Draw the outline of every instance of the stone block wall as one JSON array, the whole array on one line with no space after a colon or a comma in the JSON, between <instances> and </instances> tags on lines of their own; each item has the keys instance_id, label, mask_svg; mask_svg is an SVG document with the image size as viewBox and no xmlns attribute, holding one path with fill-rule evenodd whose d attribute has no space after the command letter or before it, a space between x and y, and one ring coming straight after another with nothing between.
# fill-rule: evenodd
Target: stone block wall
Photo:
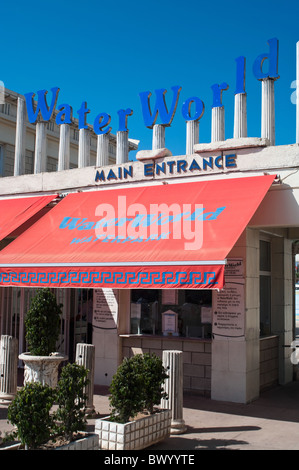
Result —
<instances>
[{"instance_id":1,"label":"stone block wall","mask_svg":"<svg viewBox=\"0 0 299 470\"><path fill-rule=\"evenodd\" d=\"M153 353L162 358L162 354L163 350L176 350L183 351L183 372L184 370L183 383L184 391L192 391L204 396L210 397L211 391L211 340L199 340L175 338L157 337L129 336L121 335L122 345L122 358L129 357L139 353Z\"/></svg>"}]
</instances>

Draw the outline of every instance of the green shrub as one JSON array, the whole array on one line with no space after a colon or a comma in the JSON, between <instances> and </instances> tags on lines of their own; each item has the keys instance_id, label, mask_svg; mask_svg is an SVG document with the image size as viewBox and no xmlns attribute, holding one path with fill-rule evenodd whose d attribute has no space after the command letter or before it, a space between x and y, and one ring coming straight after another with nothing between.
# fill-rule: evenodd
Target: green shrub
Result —
<instances>
[{"instance_id":1,"label":"green shrub","mask_svg":"<svg viewBox=\"0 0 299 470\"><path fill-rule=\"evenodd\" d=\"M116 373L113 377L110 387L110 395L109 399L111 408L111 419L115 421L123 423L127 422L145 409L152 414L154 405L158 405L162 398L166 398L166 394L163 391L162 385L167 377L166 372L162 364L161 359L154 355L144 354L138 354L130 358L126 358L118 368Z\"/></svg>"},{"instance_id":2,"label":"green shrub","mask_svg":"<svg viewBox=\"0 0 299 470\"><path fill-rule=\"evenodd\" d=\"M53 405L55 397L55 391L47 385L37 382L35 383L28 383L21 389L17 393L14 399L8 408L8 418L12 424L17 427L16 436L27 449L35 449L50 439L54 424L52 416L50 414L50 410Z\"/></svg>"},{"instance_id":3,"label":"green shrub","mask_svg":"<svg viewBox=\"0 0 299 470\"><path fill-rule=\"evenodd\" d=\"M61 375L56 388L56 400L58 408L54 415L54 418L57 423L57 431L59 435L64 435L68 440L73 440L75 432L84 430L86 426L86 421L85 414L87 397L85 393L85 389L89 382L87 378L88 370L82 366L75 363L70 365L70 363L62 368Z\"/></svg>"},{"instance_id":4,"label":"green shrub","mask_svg":"<svg viewBox=\"0 0 299 470\"><path fill-rule=\"evenodd\" d=\"M143 357L143 366L142 373L143 377L144 403L144 408L148 410L152 414L154 410L154 406L160 404L162 398L167 399L167 393L163 389L163 385L168 376L164 367L162 361L159 357L154 354L149 354L145 353Z\"/></svg>"},{"instance_id":5,"label":"green shrub","mask_svg":"<svg viewBox=\"0 0 299 470\"><path fill-rule=\"evenodd\" d=\"M44 289L40 289L32 300L29 311L28 311L25 319L26 337L28 348L31 354L36 355L47 356L56 350L56 343L59 337L60 327L60 319L62 311L62 305L58 305L54 295L48 287Z\"/></svg>"}]
</instances>

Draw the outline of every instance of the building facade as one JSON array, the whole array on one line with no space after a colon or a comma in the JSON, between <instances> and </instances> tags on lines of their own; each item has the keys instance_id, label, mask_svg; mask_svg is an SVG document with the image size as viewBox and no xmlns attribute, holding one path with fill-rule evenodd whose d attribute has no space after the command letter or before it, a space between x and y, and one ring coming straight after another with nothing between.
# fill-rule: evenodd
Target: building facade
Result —
<instances>
[{"instance_id":1,"label":"building facade","mask_svg":"<svg viewBox=\"0 0 299 470\"><path fill-rule=\"evenodd\" d=\"M48 152L47 169L53 160L53 171L14 175L5 170L0 187L0 204L8 200L45 196L53 197L41 211L34 214L39 220L31 219L3 237L0 255L0 277L1 333L18 337L20 352L25 350L24 320L31 298L37 288L49 284L63 305L63 317L58 348L73 360L77 342L94 343L96 352L95 384L108 385L122 359L140 352L152 352L161 356L163 350L179 350L184 352L184 389L219 400L247 403L257 398L262 391L271 386L288 383L296 378L292 344L295 338L295 257L299 252L299 143L275 147L273 139L274 112L267 114L265 106L274 99L274 78L268 77L262 81L263 103L261 137L247 138L246 119L246 93L236 93L235 131L233 139L224 139L224 106L218 106L212 109L212 142L204 145L198 142L199 119L187 122L186 155L173 155L165 146L165 125L155 124L153 128L153 146L151 150L138 152L136 161L130 163L127 156L99 165L98 146L91 164L76 167L75 157L70 159L73 166L59 171L59 146L58 129L52 155ZM182 252L182 236L167 238L177 221L190 221L189 229L199 246ZM148 205L157 202L166 204L171 213L153 218ZM168 232L148 232L154 223L156 228L168 223L172 224ZM110 218L96 212L99 203L106 204L105 210L113 212ZM2 168L8 168L9 150L5 150ZM121 235L120 227L128 230L129 225L135 236ZM118 203L126 198L126 212L122 213ZM173 203L183 206L183 211L174 213ZM188 218L183 204L193 205ZM11 150L15 167L18 152ZM112 236L109 227L119 229ZM28 159L33 147L27 146ZM185 242L192 239L185 234Z\"/></svg>"}]
</instances>

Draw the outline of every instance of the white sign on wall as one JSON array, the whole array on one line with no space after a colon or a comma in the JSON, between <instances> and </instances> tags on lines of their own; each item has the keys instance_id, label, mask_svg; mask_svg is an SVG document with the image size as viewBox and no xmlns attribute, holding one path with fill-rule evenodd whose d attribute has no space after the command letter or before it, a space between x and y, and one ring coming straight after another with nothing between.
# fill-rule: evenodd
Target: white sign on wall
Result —
<instances>
[{"instance_id":1,"label":"white sign on wall","mask_svg":"<svg viewBox=\"0 0 299 470\"><path fill-rule=\"evenodd\" d=\"M95 289L93 299L93 327L103 329L117 329L118 298L117 300L117 290L107 288L101 289Z\"/></svg>"},{"instance_id":2,"label":"white sign on wall","mask_svg":"<svg viewBox=\"0 0 299 470\"><path fill-rule=\"evenodd\" d=\"M226 337L242 337L245 333L245 310L244 287L244 281L240 278L235 280L229 280L222 291L214 292L213 299L213 317L212 332L216 339L217 336Z\"/></svg>"}]
</instances>

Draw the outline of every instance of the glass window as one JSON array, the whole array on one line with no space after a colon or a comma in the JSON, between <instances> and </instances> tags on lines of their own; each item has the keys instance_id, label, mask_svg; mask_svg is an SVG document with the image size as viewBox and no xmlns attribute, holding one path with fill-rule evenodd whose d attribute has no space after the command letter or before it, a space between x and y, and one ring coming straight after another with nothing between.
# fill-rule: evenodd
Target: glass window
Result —
<instances>
[{"instance_id":1,"label":"glass window","mask_svg":"<svg viewBox=\"0 0 299 470\"><path fill-rule=\"evenodd\" d=\"M131 334L146 334L155 335L211 338L211 322L212 292L209 290L173 290L137 289L131 291Z\"/></svg>"},{"instance_id":2,"label":"glass window","mask_svg":"<svg viewBox=\"0 0 299 470\"><path fill-rule=\"evenodd\" d=\"M260 240L260 335L262 336L271 335L271 242L264 240Z\"/></svg>"}]
</instances>

